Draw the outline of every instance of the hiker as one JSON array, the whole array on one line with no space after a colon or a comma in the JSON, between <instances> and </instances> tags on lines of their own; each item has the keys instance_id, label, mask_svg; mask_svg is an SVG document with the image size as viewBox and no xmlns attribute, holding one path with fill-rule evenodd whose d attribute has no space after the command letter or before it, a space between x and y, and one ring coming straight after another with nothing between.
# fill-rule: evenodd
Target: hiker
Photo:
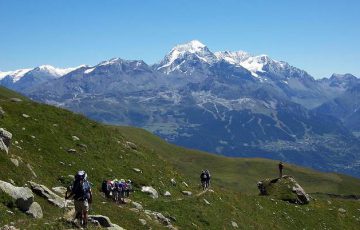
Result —
<instances>
[{"instance_id":1,"label":"hiker","mask_svg":"<svg viewBox=\"0 0 360 230\"><path fill-rule=\"evenodd\" d=\"M205 187L208 188L209 188L211 177L209 170L205 170L206 178L205 183Z\"/></svg>"},{"instance_id":2,"label":"hiker","mask_svg":"<svg viewBox=\"0 0 360 230\"><path fill-rule=\"evenodd\" d=\"M204 170L203 169L200 176L201 184L204 191L206 188L206 184L207 176Z\"/></svg>"},{"instance_id":3,"label":"hiker","mask_svg":"<svg viewBox=\"0 0 360 230\"><path fill-rule=\"evenodd\" d=\"M125 189L125 195L124 193L125 197L129 197L130 193L132 190L132 182L130 179L128 180L127 181Z\"/></svg>"},{"instance_id":4,"label":"hiker","mask_svg":"<svg viewBox=\"0 0 360 230\"><path fill-rule=\"evenodd\" d=\"M282 162L280 161L278 166L279 170L279 178L282 178L283 174L283 169L284 167Z\"/></svg>"},{"instance_id":5,"label":"hiker","mask_svg":"<svg viewBox=\"0 0 360 230\"><path fill-rule=\"evenodd\" d=\"M65 199L68 199L73 198L74 200L75 210L76 214L75 218L79 220L80 224L81 225L85 227L87 226L87 225L89 206L92 202L92 195L90 183L87 180L87 174L83 171L78 171L78 172L75 176L75 178L71 191L69 195L66 194Z\"/></svg>"}]
</instances>

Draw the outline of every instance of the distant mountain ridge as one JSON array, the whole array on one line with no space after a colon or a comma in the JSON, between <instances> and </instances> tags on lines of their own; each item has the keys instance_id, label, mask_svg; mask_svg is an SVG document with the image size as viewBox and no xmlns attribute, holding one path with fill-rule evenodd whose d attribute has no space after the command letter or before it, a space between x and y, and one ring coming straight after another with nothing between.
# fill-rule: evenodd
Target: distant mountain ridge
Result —
<instances>
[{"instance_id":1,"label":"distant mountain ridge","mask_svg":"<svg viewBox=\"0 0 360 230\"><path fill-rule=\"evenodd\" d=\"M201 42L195 40L188 43L175 46L159 63L150 66L141 60L124 60L116 57L93 66L82 66L60 75L50 74L51 71L41 72L33 70L26 73L18 80L9 85L2 77L0 84L23 93L35 100L67 108L102 122L113 124L131 125L145 128L173 143L189 147L231 156L265 157L287 161L327 171L337 171L360 176L360 144L356 135L360 130L356 125L360 115L357 110L348 116L343 115L357 108L356 100L350 98L359 94L359 89L354 87L360 80L352 75L334 75L328 79L316 80L305 71L292 66L285 62L274 60L265 55L254 56L243 51L231 52L213 52ZM346 106L345 112L335 113L327 111L339 111L336 106ZM339 98L351 103L330 103Z\"/></svg>"}]
</instances>

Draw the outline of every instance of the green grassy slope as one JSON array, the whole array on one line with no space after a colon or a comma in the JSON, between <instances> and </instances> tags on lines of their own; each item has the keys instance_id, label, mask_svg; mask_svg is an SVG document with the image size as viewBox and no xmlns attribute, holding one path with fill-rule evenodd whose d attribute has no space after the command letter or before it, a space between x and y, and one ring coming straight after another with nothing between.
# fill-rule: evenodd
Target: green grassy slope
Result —
<instances>
[{"instance_id":1,"label":"green grassy slope","mask_svg":"<svg viewBox=\"0 0 360 230\"><path fill-rule=\"evenodd\" d=\"M17 185L22 186L30 180L43 184L50 188L54 186L62 185L61 178L66 178L82 168L88 172L90 180L94 185L94 202L90 213L109 216L113 222L127 229L160 229L164 227L150 219L145 227L139 223L138 218L147 219L143 212L137 213L130 210L130 204L118 206L102 197L99 191L102 180L106 178L132 178L136 191L130 198L141 203L147 209L160 212L174 219L173 224L181 229L231 229L231 221L237 222L241 229L287 229L293 226L300 229L321 229L325 227L333 229L356 229L360 221L359 202L355 201L320 197L309 205L303 206L295 206L282 201L274 201L267 197L259 197L256 188L257 179L276 176L276 162L262 159L235 159L216 156L171 145L145 131L136 128L106 126L87 119L83 116L50 106L39 104L23 98L23 102L13 102L9 98L21 96L0 87L0 105L6 113L3 119L0 119L0 125L14 135L8 156L5 152L0 152L0 180L8 181L12 179ZM349 194L360 194L360 181L343 175L319 173L312 170L291 166L287 172L295 177L307 191ZM59 218L64 214L62 210L55 208L39 197L34 198L43 208L44 218L40 220L32 219L15 208L6 206L6 198L0 196L0 227L11 222L21 229L64 229L70 227ZM207 192L201 195L188 197L181 194L181 190L189 190L196 194L200 192L198 184L198 173L203 168L210 169L214 177L213 185L214 193ZM171 192L172 197L164 197L154 200L139 191L141 185L151 185L161 193L167 190ZM139 147L135 150L125 147L126 140L133 142ZM14 166L10 158L18 159L20 163L19 167ZM337 209L341 207L347 210L347 214L339 214ZM36 178L28 169L26 164L30 164L36 174ZM173 177L178 182L175 187L169 182ZM70 148L76 149L78 153L67 153ZM81 141L73 141L72 135L79 137ZM143 173L134 172L133 168L140 168ZM189 183L189 188L183 186L182 181ZM22 114L28 114L30 118L25 118ZM205 204L204 198L211 204ZM6 211L14 211L14 215ZM81 147L84 143L88 148Z\"/></svg>"},{"instance_id":2,"label":"green grassy slope","mask_svg":"<svg viewBox=\"0 0 360 230\"><path fill-rule=\"evenodd\" d=\"M256 185L257 181L263 178L276 178L278 175L277 167L278 161L256 158L230 158L187 149L169 144L161 139L144 130L131 127L118 127L118 129L128 137L148 148L153 149L163 157L172 163L175 167L189 178L195 183L197 182L200 169L207 169L211 170L213 178L213 182L222 187L247 193L253 194L258 191ZM294 165L285 165L284 174L288 174L294 176L299 183L304 186L309 193L321 192L322 193L347 194L360 194L360 180L349 176L332 173L324 173Z\"/></svg>"}]
</instances>

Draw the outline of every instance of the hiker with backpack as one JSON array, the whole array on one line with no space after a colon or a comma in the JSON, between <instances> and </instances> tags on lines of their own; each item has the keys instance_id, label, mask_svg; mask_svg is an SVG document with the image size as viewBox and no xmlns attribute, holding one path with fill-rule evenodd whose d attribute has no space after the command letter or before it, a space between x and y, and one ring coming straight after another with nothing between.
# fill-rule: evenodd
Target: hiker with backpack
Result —
<instances>
[{"instance_id":1,"label":"hiker with backpack","mask_svg":"<svg viewBox=\"0 0 360 230\"><path fill-rule=\"evenodd\" d=\"M206 176L205 183L205 187L208 188L209 188L211 177L209 170L206 169L205 172Z\"/></svg>"},{"instance_id":2,"label":"hiker with backpack","mask_svg":"<svg viewBox=\"0 0 360 230\"><path fill-rule=\"evenodd\" d=\"M130 191L131 193L133 188L132 187L132 182L129 178L129 180L127 180L125 191L125 197L129 197L130 193Z\"/></svg>"},{"instance_id":3,"label":"hiker with backpack","mask_svg":"<svg viewBox=\"0 0 360 230\"><path fill-rule=\"evenodd\" d=\"M85 227L87 226L87 222L88 216L89 206L92 202L92 196L91 187L89 182L87 179L87 175L85 171L78 171L75 177L70 194L66 194L65 199L69 199L73 198L74 200L75 210L76 214L75 219L78 219L81 225Z\"/></svg>"},{"instance_id":4,"label":"hiker with backpack","mask_svg":"<svg viewBox=\"0 0 360 230\"><path fill-rule=\"evenodd\" d=\"M201 184L204 191L206 188L206 184L207 176L204 170L203 169L200 175Z\"/></svg>"},{"instance_id":5,"label":"hiker with backpack","mask_svg":"<svg viewBox=\"0 0 360 230\"><path fill-rule=\"evenodd\" d=\"M279 170L279 178L282 178L283 174L283 170L284 166L282 162L280 161L278 166Z\"/></svg>"}]
</instances>

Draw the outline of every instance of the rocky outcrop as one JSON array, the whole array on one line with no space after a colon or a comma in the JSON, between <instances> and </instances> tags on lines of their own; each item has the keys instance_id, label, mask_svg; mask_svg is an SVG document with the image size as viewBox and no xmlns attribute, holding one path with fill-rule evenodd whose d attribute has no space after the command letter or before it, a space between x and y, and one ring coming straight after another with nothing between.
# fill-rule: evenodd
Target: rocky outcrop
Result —
<instances>
[{"instance_id":1,"label":"rocky outcrop","mask_svg":"<svg viewBox=\"0 0 360 230\"><path fill-rule=\"evenodd\" d=\"M37 219L43 218L43 214L41 206L36 202L33 202L29 208L29 210L25 212L34 218Z\"/></svg>"},{"instance_id":2,"label":"rocky outcrop","mask_svg":"<svg viewBox=\"0 0 360 230\"><path fill-rule=\"evenodd\" d=\"M144 210L145 214L150 218L160 223L170 229L174 229L172 230L178 229L172 225L171 220L163 215L162 213L149 210Z\"/></svg>"},{"instance_id":3,"label":"rocky outcrop","mask_svg":"<svg viewBox=\"0 0 360 230\"><path fill-rule=\"evenodd\" d=\"M101 226L107 228L107 229L116 230L124 230L123 228L115 224L113 224L107 216L99 215L89 215L88 217L89 221L94 221L98 222Z\"/></svg>"},{"instance_id":4,"label":"rocky outcrop","mask_svg":"<svg viewBox=\"0 0 360 230\"><path fill-rule=\"evenodd\" d=\"M36 182L29 181L29 183L33 192L40 196L45 198L52 204L60 208L64 208L65 206L65 200L53 192L45 186L40 184L34 183Z\"/></svg>"},{"instance_id":5,"label":"rocky outcrop","mask_svg":"<svg viewBox=\"0 0 360 230\"><path fill-rule=\"evenodd\" d=\"M296 181L293 177L289 176L284 176L281 178L272 179L268 179L261 181L259 181L257 185L261 195L268 195L276 198L281 200L288 201L292 203L301 204L308 204L310 201L310 197L300 185Z\"/></svg>"},{"instance_id":6,"label":"rocky outcrop","mask_svg":"<svg viewBox=\"0 0 360 230\"><path fill-rule=\"evenodd\" d=\"M150 195L153 199L157 199L158 197L158 193L153 187L149 186L143 186L141 189L141 191Z\"/></svg>"},{"instance_id":7,"label":"rocky outcrop","mask_svg":"<svg viewBox=\"0 0 360 230\"><path fill-rule=\"evenodd\" d=\"M11 142L12 136L12 134L8 131L3 128L0 128L0 151L6 151L4 152L8 153Z\"/></svg>"},{"instance_id":8,"label":"rocky outcrop","mask_svg":"<svg viewBox=\"0 0 360 230\"><path fill-rule=\"evenodd\" d=\"M134 150L137 150L138 148L136 144L132 142L128 141L126 141L124 145L126 148Z\"/></svg>"},{"instance_id":9,"label":"rocky outcrop","mask_svg":"<svg viewBox=\"0 0 360 230\"><path fill-rule=\"evenodd\" d=\"M66 187L60 186L58 187L53 187L52 190L57 193L60 194L65 197L67 189Z\"/></svg>"},{"instance_id":10,"label":"rocky outcrop","mask_svg":"<svg viewBox=\"0 0 360 230\"><path fill-rule=\"evenodd\" d=\"M25 187L17 187L9 183L4 181L0 181L0 191L5 193L11 197L15 202L16 206L22 211L28 211L34 200L34 196L32 192L29 188Z\"/></svg>"}]
</instances>

